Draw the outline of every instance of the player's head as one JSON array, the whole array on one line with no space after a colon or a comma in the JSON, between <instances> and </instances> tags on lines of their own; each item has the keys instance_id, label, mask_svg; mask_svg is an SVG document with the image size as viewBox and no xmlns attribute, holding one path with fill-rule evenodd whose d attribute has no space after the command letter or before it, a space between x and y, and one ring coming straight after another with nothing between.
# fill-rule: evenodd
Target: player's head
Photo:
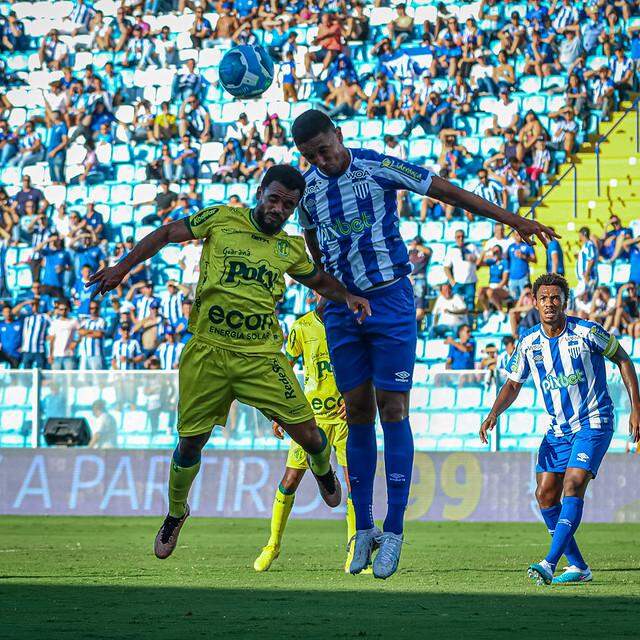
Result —
<instances>
[{"instance_id":1,"label":"player's head","mask_svg":"<svg viewBox=\"0 0 640 640\"><path fill-rule=\"evenodd\" d=\"M588 227L582 227L579 231L579 240L581 244L583 244L587 242L590 238L590 231Z\"/></svg>"},{"instance_id":2,"label":"player's head","mask_svg":"<svg viewBox=\"0 0 640 640\"><path fill-rule=\"evenodd\" d=\"M533 286L533 290L534 304L540 315L541 321L545 324L553 325L564 321L564 317L569 297L569 287L565 278L557 274L544 274L537 278Z\"/></svg>"},{"instance_id":3,"label":"player's head","mask_svg":"<svg viewBox=\"0 0 640 640\"><path fill-rule=\"evenodd\" d=\"M316 166L323 174L331 176L338 175L346 170L350 162L350 155L343 143L343 137L340 128L335 126L330 117L318 110L311 109L298 116L292 126L291 133L297 148L309 163Z\"/></svg>"},{"instance_id":4,"label":"player's head","mask_svg":"<svg viewBox=\"0 0 640 640\"><path fill-rule=\"evenodd\" d=\"M254 217L263 232L272 235L278 233L295 210L301 198L305 188L305 181L301 173L291 165L273 165L265 174L257 191L257 204L254 210Z\"/></svg>"}]
</instances>

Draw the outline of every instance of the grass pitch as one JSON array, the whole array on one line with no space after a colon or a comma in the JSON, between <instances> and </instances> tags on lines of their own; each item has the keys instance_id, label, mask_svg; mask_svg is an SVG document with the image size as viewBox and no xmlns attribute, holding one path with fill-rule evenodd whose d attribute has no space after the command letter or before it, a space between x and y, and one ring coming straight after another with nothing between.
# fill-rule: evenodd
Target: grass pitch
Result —
<instances>
[{"instance_id":1,"label":"grass pitch","mask_svg":"<svg viewBox=\"0 0 640 640\"><path fill-rule=\"evenodd\" d=\"M409 523L400 571L386 582L367 576L352 576L343 574L345 529L342 521L290 521L281 556L268 573L256 574L251 564L269 535L267 520L220 520L191 518L183 529L177 551L166 562L154 559L151 546L161 518L3 517L0 527L0 616L3 638L55 639L62 638L112 639L275 638L446 638L546 637L638 637L638 613L640 609L640 525L583 525L578 540L594 571L595 582L587 585L537 588L526 578L525 567L545 554L548 540L543 524Z\"/></svg>"}]
</instances>

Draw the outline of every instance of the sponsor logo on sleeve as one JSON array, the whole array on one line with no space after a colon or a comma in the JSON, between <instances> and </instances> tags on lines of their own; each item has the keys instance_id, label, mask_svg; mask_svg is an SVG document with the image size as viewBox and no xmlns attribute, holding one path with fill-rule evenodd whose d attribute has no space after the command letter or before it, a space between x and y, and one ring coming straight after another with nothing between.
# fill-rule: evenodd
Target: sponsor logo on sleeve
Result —
<instances>
[{"instance_id":1,"label":"sponsor logo on sleeve","mask_svg":"<svg viewBox=\"0 0 640 640\"><path fill-rule=\"evenodd\" d=\"M412 167L397 159L385 158L381 163L382 167L405 175L419 182L421 182L423 178L420 172Z\"/></svg>"},{"instance_id":2,"label":"sponsor logo on sleeve","mask_svg":"<svg viewBox=\"0 0 640 640\"><path fill-rule=\"evenodd\" d=\"M219 207L210 207L202 210L195 215L191 220L191 226L193 227L198 226L203 223L209 219L219 211Z\"/></svg>"}]
</instances>

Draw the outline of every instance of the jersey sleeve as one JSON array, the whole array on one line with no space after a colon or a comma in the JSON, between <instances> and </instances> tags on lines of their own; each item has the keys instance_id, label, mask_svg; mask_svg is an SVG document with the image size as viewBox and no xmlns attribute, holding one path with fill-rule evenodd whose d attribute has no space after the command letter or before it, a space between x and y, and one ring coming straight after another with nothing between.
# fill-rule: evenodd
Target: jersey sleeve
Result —
<instances>
[{"instance_id":1,"label":"jersey sleeve","mask_svg":"<svg viewBox=\"0 0 640 640\"><path fill-rule=\"evenodd\" d=\"M315 265L307 253L304 241L301 237L290 237L286 240L278 241L281 242L287 242L290 247L290 251L291 261L289 266L286 271L289 275L295 278L305 278L314 275L317 270Z\"/></svg>"},{"instance_id":2,"label":"jersey sleeve","mask_svg":"<svg viewBox=\"0 0 640 640\"><path fill-rule=\"evenodd\" d=\"M225 207L218 205L214 206L206 207L200 210L196 213L186 218L185 221L195 238L200 239L208 237L210 235L216 219Z\"/></svg>"},{"instance_id":3,"label":"jersey sleeve","mask_svg":"<svg viewBox=\"0 0 640 640\"><path fill-rule=\"evenodd\" d=\"M304 198L300 203L298 207L298 222L302 228L308 230L315 229L316 227L315 223L311 219L307 210L304 204Z\"/></svg>"},{"instance_id":4,"label":"jersey sleeve","mask_svg":"<svg viewBox=\"0 0 640 640\"><path fill-rule=\"evenodd\" d=\"M522 346L521 340L511 358L508 362L506 367L507 371L507 378L517 383L524 383L528 378L530 374L530 367Z\"/></svg>"},{"instance_id":5,"label":"jersey sleeve","mask_svg":"<svg viewBox=\"0 0 640 640\"><path fill-rule=\"evenodd\" d=\"M425 168L402 160L398 158L382 154L376 154L378 165L373 173L373 177L379 181L384 188L398 190L405 189L421 195L426 195L430 189L433 173Z\"/></svg>"},{"instance_id":6,"label":"jersey sleeve","mask_svg":"<svg viewBox=\"0 0 640 640\"><path fill-rule=\"evenodd\" d=\"M302 353L302 341L299 323L294 323L288 336L287 342L285 350L288 357L293 360L298 358Z\"/></svg>"},{"instance_id":7,"label":"jersey sleeve","mask_svg":"<svg viewBox=\"0 0 640 640\"><path fill-rule=\"evenodd\" d=\"M617 338L610 333L599 324L597 323L590 323L590 328L586 338L586 341L591 350L604 356L610 359L615 355L619 345Z\"/></svg>"}]
</instances>

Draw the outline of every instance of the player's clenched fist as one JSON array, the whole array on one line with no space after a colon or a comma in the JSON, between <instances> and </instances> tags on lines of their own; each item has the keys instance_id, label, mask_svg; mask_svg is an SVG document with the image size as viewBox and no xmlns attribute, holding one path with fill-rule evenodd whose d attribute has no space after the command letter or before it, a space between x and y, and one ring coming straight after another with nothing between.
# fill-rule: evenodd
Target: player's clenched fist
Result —
<instances>
[{"instance_id":1,"label":"player's clenched fist","mask_svg":"<svg viewBox=\"0 0 640 640\"><path fill-rule=\"evenodd\" d=\"M493 414L489 414L482 424L479 433L480 439L483 444L488 444L488 432L493 430L497 424L497 417Z\"/></svg>"}]
</instances>

